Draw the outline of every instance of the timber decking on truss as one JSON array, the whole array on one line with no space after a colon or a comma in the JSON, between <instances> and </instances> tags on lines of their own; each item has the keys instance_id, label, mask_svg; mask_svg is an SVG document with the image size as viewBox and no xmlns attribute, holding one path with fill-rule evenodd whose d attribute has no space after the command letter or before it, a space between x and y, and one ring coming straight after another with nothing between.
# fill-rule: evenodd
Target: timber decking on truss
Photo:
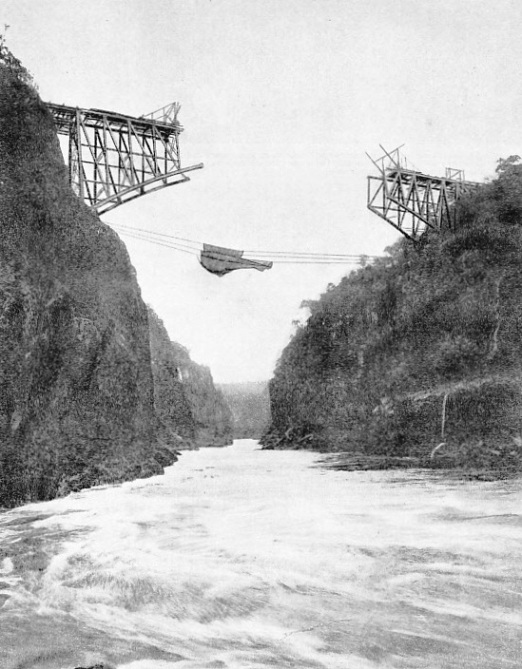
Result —
<instances>
[{"instance_id":1,"label":"timber decking on truss","mask_svg":"<svg viewBox=\"0 0 522 669\"><path fill-rule=\"evenodd\" d=\"M203 164L181 167L179 136L183 129L177 120L178 103L173 103L146 116L134 117L110 111L95 109L85 109L48 103L47 105L53 116L58 133L68 138L68 158L69 182L75 193L100 214L108 211L126 202L159 189L189 180L187 172L202 168Z\"/></svg>"}]
</instances>

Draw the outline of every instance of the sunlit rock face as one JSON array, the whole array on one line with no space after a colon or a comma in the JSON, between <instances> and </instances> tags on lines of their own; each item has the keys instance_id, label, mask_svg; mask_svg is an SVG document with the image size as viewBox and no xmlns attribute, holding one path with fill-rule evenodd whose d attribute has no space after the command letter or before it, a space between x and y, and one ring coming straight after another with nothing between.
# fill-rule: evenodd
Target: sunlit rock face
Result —
<instances>
[{"instance_id":1,"label":"sunlit rock face","mask_svg":"<svg viewBox=\"0 0 522 669\"><path fill-rule=\"evenodd\" d=\"M180 449L196 446L222 446L232 443L232 414L220 390L215 387L211 373L209 369L192 361L187 349L179 344L170 340L164 325L157 315L149 307L149 314L156 411L167 433L174 433L180 437L178 445Z\"/></svg>"},{"instance_id":2,"label":"sunlit rock face","mask_svg":"<svg viewBox=\"0 0 522 669\"><path fill-rule=\"evenodd\" d=\"M151 358L154 383L154 404L156 413L161 422L160 431L162 438L168 441L175 440L180 448L189 448L195 446L196 427L191 407L185 393L182 374L179 364L178 356L163 323L149 306L148 310Z\"/></svg>"},{"instance_id":3,"label":"sunlit rock face","mask_svg":"<svg viewBox=\"0 0 522 669\"><path fill-rule=\"evenodd\" d=\"M175 459L174 450L157 440L147 312L126 249L118 236L81 202L70 189L51 115L17 68L0 66L0 223L2 234L0 259L0 506L10 506L30 500L46 499L74 489L158 473Z\"/></svg>"},{"instance_id":4,"label":"sunlit rock face","mask_svg":"<svg viewBox=\"0 0 522 669\"><path fill-rule=\"evenodd\" d=\"M200 446L224 446L232 443L233 435L233 421L230 409L221 391L215 387L210 370L206 366L194 364L188 368L189 375L184 384L186 388L187 397L192 408L196 426L196 443ZM184 368L183 360L180 367Z\"/></svg>"}]
</instances>

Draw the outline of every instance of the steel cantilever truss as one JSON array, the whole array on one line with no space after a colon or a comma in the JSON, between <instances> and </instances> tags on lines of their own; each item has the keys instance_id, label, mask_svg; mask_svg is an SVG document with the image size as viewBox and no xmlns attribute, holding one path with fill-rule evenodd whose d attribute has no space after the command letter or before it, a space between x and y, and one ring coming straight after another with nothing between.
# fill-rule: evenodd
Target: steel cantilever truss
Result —
<instances>
[{"instance_id":1,"label":"steel cantilever truss","mask_svg":"<svg viewBox=\"0 0 522 669\"><path fill-rule=\"evenodd\" d=\"M95 109L81 109L63 105L47 104L55 120L58 133L68 137L68 161L70 185L79 197L99 213L104 213L126 202L159 189L189 180L187 172L202 168L202 164L181 168L179 145L179 135L183 129L176 119L180 105L173 103L148 115L137 118L113 112Z\"/></svg>"},{"instance_id":2,"label":"steel cantilever truss","mask_svg":"<svg viewBox=\"0 0 522 669\"><path fill-rule=\"evenodd\" d=\"M446 177L435 177L407 168L399 152L400 147L389 153L381 147L385 154L376 160L370 158L379 171L379 176L368 176L368 195L367 208L385 220L408 238L416 240L429 228L439 231L443 229L455 229L457 222L457 214L454 203L462 194L477 189L481 184L464 180L464 171L446 167Z\"/></svg>"}]
</instances>

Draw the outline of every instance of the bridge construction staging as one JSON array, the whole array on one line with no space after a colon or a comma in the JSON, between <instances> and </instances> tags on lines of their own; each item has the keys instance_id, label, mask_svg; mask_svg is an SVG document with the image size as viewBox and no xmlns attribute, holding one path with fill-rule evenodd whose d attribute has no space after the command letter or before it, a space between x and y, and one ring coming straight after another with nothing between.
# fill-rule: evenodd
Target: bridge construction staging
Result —
<instances>
[{"instance_id":1,"label":"bridge construction staging","mask_svg":"<svg viewBox=\"0 0 522 669\"><path fill-rule=\"evenodd\" d=\"M48 107L53 116L58 133L67 137L69 181L74 192L100 215L138 197L172 185L189 181L188 172L203 168L202 163L182 168L178 138L183 129L177 119L180 106L175 102L140 118L98 109L86 109L49 103ZM381 145L384 154L375 160L368 156L378 171L378 175L368 175L367 207L408 238L416 241L428 230L455 229L458 223L455 202L463 194L477 189L481 184L465 180L463 171L447 168L445 177L433 176L408 168L400 154L400 147L388 153Z\"/></svg>"},{"instance_id":2,"label":"bridge construction staging","mask_svg":"<svg viewBox=\"0 0 522 669\"><path fill-rule=\"evenodd\" d=\"M481 184L477 182L466 181L462 170L447 168L445 177L432 176L406 167L399 151L401 146L388 153L381 147L385 154L376 160L368 156L380 174L368 176L367 208L382 218L408 238L417 241L429 229L440 231L444 229L455 229L458 223L455 202L461 195L476 190Z\"/></svg>"},{"instance_id":3,"label":"bridge construction staging","mask_svg":"<svg viewBox=\"0 0 522 669\"><path fill-rule=\"evenodd\" d=\"M137 117L96 109L84 109L63 105L51 104L47 105L53 116L58 133L68 138L68 158L69 182L74 192L89 206L101 214L129 201L162 188L189 181L188 172L202 168L203 164L181 167L179 136L183 129L177 120L180 104L172 103L148 115Z\"/></svg>"}]
</instances>

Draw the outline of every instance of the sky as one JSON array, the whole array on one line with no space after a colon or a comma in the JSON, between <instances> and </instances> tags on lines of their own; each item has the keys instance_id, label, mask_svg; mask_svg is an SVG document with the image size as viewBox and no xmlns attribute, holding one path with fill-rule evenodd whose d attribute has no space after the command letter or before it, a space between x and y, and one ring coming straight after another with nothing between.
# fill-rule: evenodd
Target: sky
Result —
<instances>
[{"instance_id":1,"label":"sky","mask_svg":"<svg viewBox=\"0 0 522 669\"><path fill-rule=\"evenodd\" d=\"M365 154L380 155L379 143L388 149L404 144L403 153L415 167L431 174L443 174L446 166L464 169L468 180L491 178L498 158L521 152L522 63L522 2L513 0L189 0L1 0L0 26L6 25L7 44L35 78L42 100L82 107L105 109L138 116L176 100L182 104L179 119L185 129L180 138L182 165L205 164L204 169L190 173L190 181L140 198L101 216L108 225L123 224L232 248L277 251L380 254L399 237L395 230L366 209L366 177L375 170ZM279 355L293 333L293 320L307 318L300 302L315 298L352 269L341 265L277 265L265 272L241 270L220 278L203 271L194 256L124 237L144 298L163 320L171 338L187 347L195 361L209 366L217 383L270 379Z\"/></svg>"}]
</instances>

